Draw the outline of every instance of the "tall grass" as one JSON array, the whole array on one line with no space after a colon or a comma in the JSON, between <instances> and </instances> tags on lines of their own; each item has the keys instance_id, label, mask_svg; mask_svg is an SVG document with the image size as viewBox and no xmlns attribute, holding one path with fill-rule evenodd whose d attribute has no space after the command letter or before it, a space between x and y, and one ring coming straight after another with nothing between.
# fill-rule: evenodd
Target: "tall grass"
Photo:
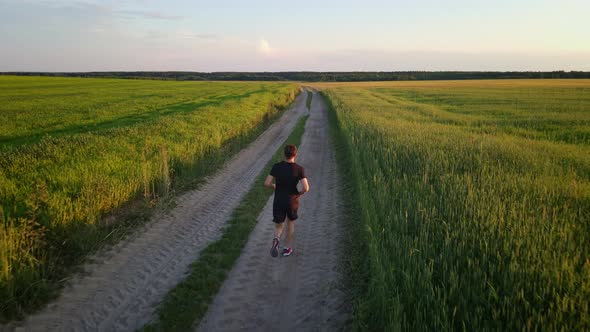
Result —
<instances>
[{"instance_id":1,"label":"tall grass","mask_svg":"<svg viewBox=\"0 0 590 332\"><path fill-rule=\"evenodd\" d=\"M2 77L0 81L0 126L3 130L0 137L0 320L21 317L27 311L35 308L50 298L70 269L109 238L121 233L138 222L137 217L145 218L145 210L175 190L192 187L250 141L283 109L294 99L297 86L293 84L259 83L171 82L52 78Z\"/></svg>"},{"instance_id":2,"label":"tall grass","mask_svg":"<svg viewBox=\"0 0 590 332\"><path fill-rule=\"evenodd\" d=\"M404 84L320 86L332 105L342 137L346 138L347 153L357 190L353 195L360 207L358 242L364 242L364 260L355 260L367 270L364 291L356 304L355 327L372 330L450 330L454 329L535 330L584 330L590 328L590 149L586 136L590 125L590 82L517 82L503 86L475 82Z\"/></svg>"}]
</instances>

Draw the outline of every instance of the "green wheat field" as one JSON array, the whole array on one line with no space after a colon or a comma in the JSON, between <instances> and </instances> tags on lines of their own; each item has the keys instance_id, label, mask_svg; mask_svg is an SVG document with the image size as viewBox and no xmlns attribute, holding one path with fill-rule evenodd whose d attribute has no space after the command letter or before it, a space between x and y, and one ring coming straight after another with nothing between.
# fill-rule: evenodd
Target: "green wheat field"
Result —
<instances>
[{"instance_id":1,"label":"green wheat field","mask_svg":"<svg viewBox=\"0 0 590 332\"><path fill-rule=\"evenodd\" d=\"M355 326L364 330L530 330L589 330L590 323L590 80L498 80L482 81L316 84L332 105L335 120L345 147L341 157L349 163L352 188L347 191L348 200L357 207L359 220L353 223L352 230L363 235L353 237L363 249L351 268L362 288L355 301Z\"/></svg>"},{"instance_id":2,"label":"green wheat field","mask_svg":"<svg viewBox=\"0 0 590 332\"><path fill-rule=\"evenodd\" d=\"M299 85L287 83L179 82L101 79L20 77L0 76L0 320L22 317L24 313L39 306L53 296L71 267L77 264L111 238L137 223L145 209L173 191L193 186L222 165L226 160L252 140L294 99ZM131 211L140 215L119 215Z\"/></svg>"}]
</instances>

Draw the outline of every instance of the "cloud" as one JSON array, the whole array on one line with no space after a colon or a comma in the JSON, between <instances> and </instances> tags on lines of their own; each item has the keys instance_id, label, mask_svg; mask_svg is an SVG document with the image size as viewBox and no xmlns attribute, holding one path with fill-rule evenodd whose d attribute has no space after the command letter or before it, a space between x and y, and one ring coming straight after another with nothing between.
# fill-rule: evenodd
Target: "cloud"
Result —
<instances>
[{"instance_id":1,"label":"cloud","mask_svg":"<svg viewBox=\"0 0 590 332\"><path fill-rule=\"evenodd\" d=\"M150 11L128 10L120 10L116 13L126 16L145 18L149 19L168 20L172 21L185 19L183 16L176 15L172 15L156 11Z\"/></svg>"},{"instance_id":2,"label":"cloud","mask_svg":"<svg viewBox=\"0 0 590 332\"><path fill-rule=\"evenodd\" d=\"M169 32L157 30L148 30L145 35L145 38L151 40L164 40L162 39L171 40L189 40L193 39L205 41L218 41L223 40L222 36L216 34L208 33L195 32L190 30L185 29L181 29L175 31Z\"/></svg>"},{"instance_id":3,"label":"cloud","mask_svg":"<svg viewBox=\"0 0 590 332\"><path fill-rule=\"evenodd\" d=\"M212 40L219 39L219 36L215 34L201 33L180 33L177 35L181 38L186 39L193 39Z\"/></svg>"},{"instance_id":4,"label":"cloud","mask_svg":"<svg viewBox=\"0 0 590 332\"><path fill-rule=\"evenodd\" d=\"M21 0L20 2L16 1L12 4L23 5L28 5L27 10L39 11L42 10L59 10L51 14L57 14L64 17L69 17L74 16L78 13L83 13L88 16L89 15L93 17L98 16L102 16L112 14L113 10L112 6L108 4L91 2L87 1L73 0L65 1L67 0L41 0L37 1L29 0Z\"/></svg>"},{"instance_id":5,"label":"cloud","mask_svg":"<svg viewBox=\"0 0 590 332\"><path fill-rule=\"evenodd\" d=\"M275 53L275 49L272 48L267 40L263 38L262 37L259 41L259 43L257 49L258 53L265 56L270 56L274 54Z\"/></svg>"},{"instance_id":6,"label":"cloud","mask_svg":"<svg viewBox=\"0 0 590 332\"><path fill-rule=\"evenodd\" d=\"M25 0L21 0L27 3L42 7L56 8L66 10L74 9L92 11L100 13L126 17L135 17L148 19L167 20L180 20L185 18L184 16L168 14L160 11L150 10L121 9L122 3L106 3L84 0L41 0L37 1Z\"/></svg>"}]
</instances>

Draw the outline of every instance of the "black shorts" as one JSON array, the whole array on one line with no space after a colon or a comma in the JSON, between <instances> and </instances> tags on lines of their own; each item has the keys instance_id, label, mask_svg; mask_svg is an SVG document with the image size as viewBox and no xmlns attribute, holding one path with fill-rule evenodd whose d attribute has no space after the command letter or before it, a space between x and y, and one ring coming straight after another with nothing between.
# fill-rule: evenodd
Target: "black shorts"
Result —
<instances>
[{"instance_id":1,"label":"black shorts","mask_svg":"<svg viewBox=\"0 0 590 332\"><path fill-rule=\"evenodd\" d=\"M290 220L296 220L298 217L297 211L299 206L299 195L295 195L293 196L283 197L279 197L275 196L273 203L273 222L278 223L283 223L287 217Z\"/></svg>"}]
</instances>

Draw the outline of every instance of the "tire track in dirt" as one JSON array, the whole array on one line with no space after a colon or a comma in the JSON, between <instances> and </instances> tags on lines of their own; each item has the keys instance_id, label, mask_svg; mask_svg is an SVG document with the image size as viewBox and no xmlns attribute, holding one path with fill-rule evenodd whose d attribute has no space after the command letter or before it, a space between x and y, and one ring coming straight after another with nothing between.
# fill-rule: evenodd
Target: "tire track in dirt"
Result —
<instances>
[{"instance_id":1,"label":"tire track in dirt","mask_svg":"<svg viewBox=\"0 0 590 332\"><path fill-rule=\"evenodd\" d=\"M115 246L107 252L96 256L93 263L85 266L85 275L75 277L62 292L61 296L39 313L29 317L19 326L10 326L7 330L45 331L131 331L141 327L152 319L155 307L167 292L184 278L191 263L197 259L200 252L212 241L220 237L222 229L232 213L251 186L256 176L292 131L299 117L307 112L305 105L305 94L300 94L291 109L285 113L250 145L225 164L217 174L209 178L199 189L186 193L177 199L177 206L167 214L156 214L147 225L128 239Z\"/></svg>"},{"instance_id":2,"label":"tire track in dirt","mask_svg":"<svg viewBox=\"0 0 590 332\"><path fill-rule=\"evenodd\" d=\"M194 328L198 331L330 331L343 329L348 317L348 307L342 285L340 245L343 238L340 187L335 158L329 141L327 109L318 93L314 93L311 114L306 124L297 162L305 168L312 190L301 198L300 217L296 222L294 252L290 257L272 258L269 253L273 233L272 214L272 196L268 201L243 251L201 323Z\"/></svg>"}]
</instances>

